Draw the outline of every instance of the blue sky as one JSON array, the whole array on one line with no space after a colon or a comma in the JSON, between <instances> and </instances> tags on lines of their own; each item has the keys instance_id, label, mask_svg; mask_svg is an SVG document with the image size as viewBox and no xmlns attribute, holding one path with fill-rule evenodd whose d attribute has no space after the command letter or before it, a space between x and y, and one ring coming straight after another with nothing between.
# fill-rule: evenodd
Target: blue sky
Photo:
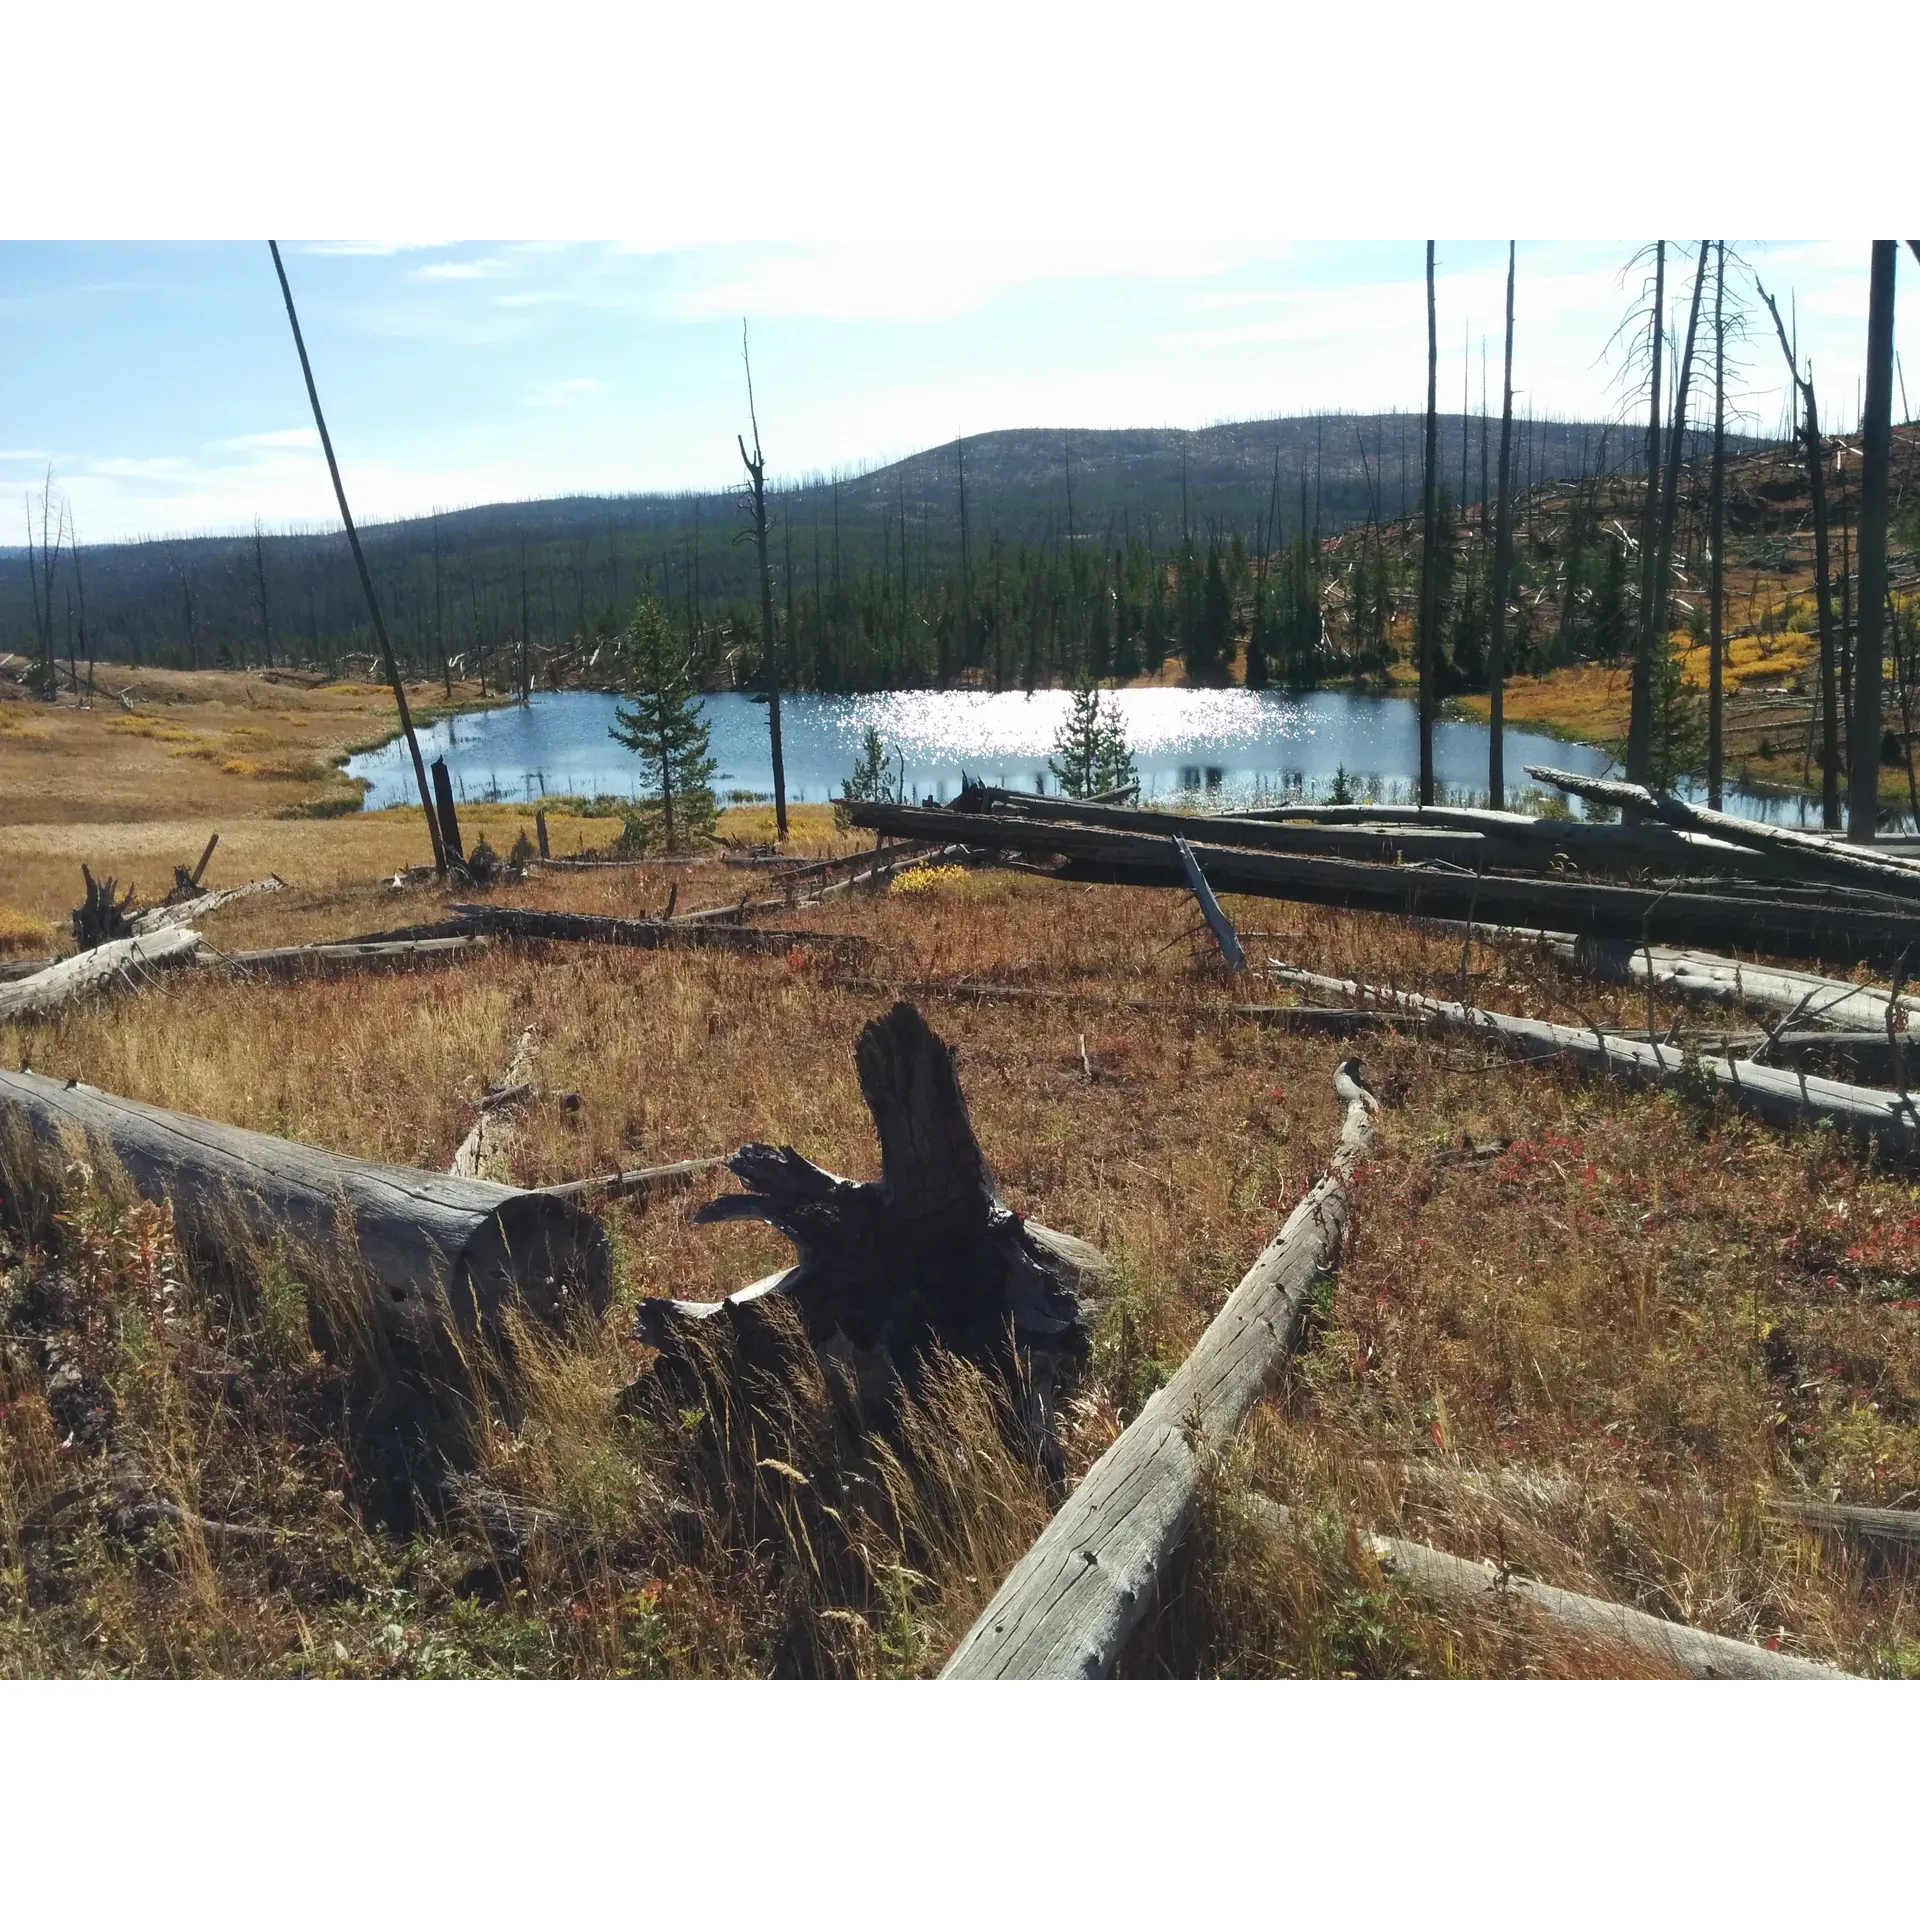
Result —
<instances>
[{"instance_id":1,"label":"blue sky","mask_svg":"<svg viewBox=\"0 0 1920 1920\"><path fill-rule=\"evenodd\" d=\"M739 477L732 436L747 425L739 349L741 317L750 321L761 427L773 472L789 476L872 462L965 433L1012 426L1179 425L1325 407L1418 407L1425 373L1421 243L1249 243L1203 239L1183 247L1117 241L745 244L672 250L571 243L282 246L352 503L368 519L541 494L729 485ZM332 522L332 501L265 243L82 242L0 244L0 504L37 484L50 461L84 539ZM1521 406L1599 416L1618 411L1623 397L1608 339L1640 283L1621 274L1637 243L1521 246L1515 371ZM1792 295L1828 416L1851 416L1864 347L1864 244L1738 244L1783 304ZM1483 332L1497 407L1504 244L1440 245L1441 405L1458 406L1464 328L1476 407ZM1756 422L1777 424L1784 367L1769 332L1749 335L1740 392ZM1920 393L1920 268L1903 253L1899 347ZM21 538L0 516L0 544Z\"/></svg>"}]
</instances>

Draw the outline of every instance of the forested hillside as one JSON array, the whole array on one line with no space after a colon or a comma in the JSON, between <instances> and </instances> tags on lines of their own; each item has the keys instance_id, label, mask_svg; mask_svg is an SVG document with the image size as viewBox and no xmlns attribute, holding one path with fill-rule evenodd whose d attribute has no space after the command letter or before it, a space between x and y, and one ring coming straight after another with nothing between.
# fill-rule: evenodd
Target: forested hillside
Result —
<instances>
[{"instance_id":1,"label":"forested hillside","mask_svg":"<svg viewBox=\"0 0 1920 1920\"><path fill-rule=\"evenodd\" d=\"M1191 645L1200 610L1164 604L1186 588L1203 593L1208 555L1229 571L1239 555L1402 515L1419 493L1420 420L1413 414L1307 416L1187 429L1007 430L945 445L859 475L795 483L772 497L776 613L791 640L790 677L804 685L858 687L1049 678L1079 665L1138 672ZM398 648L419 673L478 672L498 685L553 681L590 670L598 644L647 580L700 639L709 675L723 680L758 652L758 603L735 493L562 498L485 506L366 529L366 546ZM50 602L57 653L174 667L293 663L337 672L371 656L373 641L343 536L334 530L155 541L42 553L0 549L0 649L33 659L39 596ZM1521 422L1517 446L1523 484L1579 474L1633 457L1635 439L1588 423ZM1456 499L1478 500L1488 480L1484 419L1458 413L1440 417L1441 468ZM58 549L58 499L46 520Z\"/></svg>"}]
</instances>

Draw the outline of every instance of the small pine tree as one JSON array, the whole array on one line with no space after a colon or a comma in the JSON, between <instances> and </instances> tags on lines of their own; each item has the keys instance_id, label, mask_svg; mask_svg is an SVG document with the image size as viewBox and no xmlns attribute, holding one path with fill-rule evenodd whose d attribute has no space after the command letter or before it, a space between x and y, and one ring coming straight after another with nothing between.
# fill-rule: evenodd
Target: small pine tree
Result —
<instances>
[{"instance_id":1,"label":"small pine tree","mask_svg":"<svg viewBox=\"0 0 1920 1920\"><path fill-rule=\"evenodd\" d=\"M1585 638L1592 657L1605 661L1618 660L1626 652L1630 635L1627 595L1627 559L1624 546L1618 539L1608 539L1606 556L1590 607Z\"/></svg>"},{"instance_id":2,"label":"small pine tree","mask_svg":"<svg viewBox=\"0 0 1920 1920\"><path fill-rule=\"evenodd\" d=\"M630 820L624 838L642 840L648 846L675 852L712 833L717 809L710 784L716 765L710 753L710 730L697 705L698 693L689 646L664 608L649 595L637 602L620 642L621 664L631 692L617 708L611 736L639 757L639 784L647 796Z\"/></svg>"},{"instance_id":3,"label":"small pine tree","mask_svg":"<svg viewBox=\"0 0 1920 1920\"><path fill-rule=\"evenodd\" d=\"M1671 787L1679 777L1699 770L1705 763L1708 732L1705 697L1687 675L1683 649L1670 640L1665 648L1656 648L1651 670L1652 722L1648 775L1655 786Z\"/></svg>"},{"instance_id":4,"label":"small pine tree","mask_svg":"<svg viewBox=\"0 0 1920 1920\"><path fill-rule=\"evenodd\" d=\"M845 808L859 800L885 802L903 797L904 776L898 789L889 780L890 750L876 727L868 726L864 731L860 753L844 784L842 793L835 802L835 822L840 831L846 831L851 824Z\"/></svg>"},{"instance_id":5,"label":"small pine tree","mask_svg":"<svg viewBox=\"0 0 1920 1920\"><path fill-rule=\"evenodd\" d=\"M1067 797L1083 798L1131 785L1137 776L1116 699L1103 700L1092 679L1083 675L1074 691L1069 712L1055 737L1057 757L1049 759L1049 766Z\"/></svg>"}]
</instances>

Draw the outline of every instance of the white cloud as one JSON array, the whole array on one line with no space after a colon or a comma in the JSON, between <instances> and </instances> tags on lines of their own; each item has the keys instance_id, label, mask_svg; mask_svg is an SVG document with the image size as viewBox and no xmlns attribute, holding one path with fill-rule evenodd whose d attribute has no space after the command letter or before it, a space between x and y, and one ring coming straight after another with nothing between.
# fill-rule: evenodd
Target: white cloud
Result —
<instances>
[{"instance_id":1,"label":"white cloud","mask_svg":"<svg viewBox=\"0 0 1920 1920\"><path fill-rule=\"evenodd\" d=\"M321 448L317 430L311 427L295 427L240 435L208 443L209 450L241 452L260 451L267 452L288 449L299 449L317 452Z\"/></svg>"}]
</instances>

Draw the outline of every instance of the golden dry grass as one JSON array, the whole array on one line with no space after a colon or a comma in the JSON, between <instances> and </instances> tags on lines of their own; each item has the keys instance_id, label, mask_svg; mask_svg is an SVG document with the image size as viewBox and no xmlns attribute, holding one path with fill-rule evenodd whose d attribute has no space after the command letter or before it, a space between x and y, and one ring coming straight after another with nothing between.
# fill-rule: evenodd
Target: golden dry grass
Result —
<instances>
[{"instance_id":1,"label":"golden dry grass","mask_svg":"<svg viewBox=\"0 0 1920 1920\"><path fill-rule=\"evenodd\" d=\"M1528 1674L1643 1671L1608 1649L1572 1646L1533 1623L1435 1608L1369 1568L1348 1527L1403 1533L1701 1625L1877 1672L1920 1663L1911 1586L1760 1517L1768 1492L1902 1505L1920 1497L1920 1194L1819 1139L1780 1140L1725 1114L1423 1040L1371 1035L1358 1045L1389 1103L1345 1267L1285 1388L1226 1461L1187 1573L1127 1662L1131 1672ZM466 1512L399 1537L379 1530L351 1469L286 1422L225 1435L237 1416L154 1400L145 1452L214 1511L303 1533L281 1556L157 1537L143 1546L78 1520L54 1566L21 1528L82 1471L48 1448L50 1383L13 1347L0 1539L0 1662L9 1671L932 1672L1045 1510L966 1383L868 1474L882 1492L824 1514L820 1494L759 1469L682 1507L680 1440L616 1418L613 1396L642 1360L622 1330L640 1293L712 1296L784 1262L784 1243L760 1226L688 1224L724 1175L647 1208L609 1208L618 1297L604 1327L546 1351L525 1419L484 1424L474 1498L538 1520L498 1582L499 1542ZM885 999L832 986L821 960L555 947L497 953L454 971L269 986L180 977L0 1040L0 1055L214 1117L405 1163L443 1167L523 1026L536 1027L540 1083L582 1097L527 1113L507 1169L528 1184L772 1140L859 1178L877 1172L877 1150L851 1067L853 1039ZM1171 1368L1325 1162L1337 1121L1329 1077L1343 1045L1219 1018L1209 1009L1260 990L1219 978L1183 896L980 874L816 909L802 923L867 934L876 976L1001 982L1175 1001L1171 1015L1087 1005L920 1001L958 1056L979 1136L1013 1206L1099 1242L1114 1257L1091 1379L1067 1415L1069 1464L1082 1470ZM1461 947L1395 921L1244 900L1232 908L1256 947L1330 971L1456 984ZM1631 1024L1646 1000L1544 972L1534 956L1473 950L1470 985L1485 1004ZM531 881L523 894L623 912L732 891L743 877L713 864ZM421 897L351 888L259 907L290 924L427 916ZM768 1443L813 1485L839 1471L802 1380ZM1526 1469L1567 1485L1551 1505L1420 1476L1429 1469ZM1306 1535L1278 1543L1247 1528L1232 1495L1252 1483L1309 1517ZM255 1354L246 1364L274 1406L322 1389ZM1466 1137L1518 1143L1489 1164L1435 1168L1433 1153ZM92 1262L124 1290L126 1228L100 1219Z\"/></svg>"}]
</instances>

